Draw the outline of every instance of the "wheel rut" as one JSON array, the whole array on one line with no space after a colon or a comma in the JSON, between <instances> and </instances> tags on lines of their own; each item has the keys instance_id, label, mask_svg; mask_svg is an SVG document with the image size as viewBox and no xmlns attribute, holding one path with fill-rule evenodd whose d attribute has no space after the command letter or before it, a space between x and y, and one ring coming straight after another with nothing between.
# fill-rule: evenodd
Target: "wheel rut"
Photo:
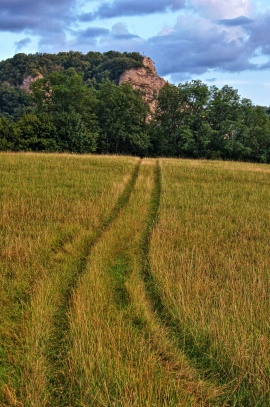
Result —
<instances>
[{"instance_id":1,"label":"wheel rut","mask_svg":"<svg viewBox=\"0 0 270 407\"><path fill-rule=\"evenodd\" d=\"M147 300L149 304L148 313L148 328L153 339L153 344L159 353L161 361L176 374L180 365L182 370L185 364L187 373L186 380L196 380L201 383L201 387L194 386L194 394L199 402L203 405L216 406L229 406L234 405L234 398L237 393L241 394L242 388L246 383L235 384L234 379L227 370L222 371L220 367L214 359L207 356L207 347L211 345L207 340L204 348L198 346L194 337L187 330L179 320L174 317L163 303L162 297L160 293L160 289L151 271L151 237L156 224L158 223L162 186L161 169L157 159L155 173L155 181L151 198L148 222L142 237L141 252L141 274L145 289ZM166 340L159 340L162 332ZM208 400L208 391L211 395ZM232 386L233 390L229 390ZM253 404L245 404L248 406Z\"/></svg>"},{"instance_id":2,"label":"wheel rut","mask_svg":"<svg viewBox=\"0 0 270 407\"><path fill-rule=\"evenodd\" d=\"M117 218L120 214L121 210L128 204L129 198L134 188L140 170L141 160L136 165L130 180L127 184L124 190L120 196L115 206L109 215L97 230L95 236L90 240L86 239L84 246L84 250L82 251L78 266L78 271L70 283L68 288L64 294L61 306L55 316L55 327L56 335L55 340L51 347L51 363L55 366L54 371L58 372L58 375L53 377L52 383L54 388L53 393L58 399L60 394L62 394L64 390L64 386L63 384L65 381L64 377L66 373L63 370L61 361L66 358L68 351L68 346L66 339L68 335L69 325L68 317L70 302L72 294L76 288L76 286L78 279L84 272L92 250L99 242L110 226Z\"/></svg>"},{"instance_id":3,"label":"wheel rut","mask_svg":"<svg viewBox=\"0 0 270 407\"><path fill-rule=\"evenodd\" d=\"M221 390L202 380L199 374L190 368L188 361L177 346L169 325L164 322L163 306L151 273L150 248L152 231L158 220L161 190L161 174L158 160L143 160L140 173L127 205L123 209L120 216L111 223L88 258L85 271L80 282L77 286L70 305L69 320L70 328L68 364L70 375L66 374L63 380L68 379L64 385L65 394L69 393L67 405L78 406L84 405L91 406L105 405L134 406L192 406L221 405L211 403L207 388L211 388L211 397L218 397ZM134 401L141 398L144 392L144 399L139 402ZM133 369L136 364L136 375Z\"/></svg>"},{"instance_id":4,"label":"wheel rut","mask_svg":"<svg viewBox=\"0 0 270 407\"><path fill-rule=\"evenodd\" d=\"M179 402L182 396L182 390L176 380L171 380L171 375L161 364L156 351L152 347L149 333L145 328L145 322L141 305L142 283L138 278L140 269L142 239L145 230L154 219L149 213L156 215L156 210L151 202L152 190L158 186L155 180L158 167L154 160L144 159L142 163L139 175L129 201L119 216L106 231L88 258L86 269L72 298L69 316L70 330L70 338L68 368L72 374L68 376L65 388L70 391L68 405L77 406L83 405L92 406L104 405L135 406L154 406L185 405ZM186 398L191 398L189 393Z\"/></svg>"},{"instance_id":5,"label":"wheel rut","mask_svg":"<svg viewBox=\"0 0 270 407\"><path fill-rule=\"evenodd\" d=\"M158 221L161 193L161 169L158 160L138 160L130 179L112 211L92 235L86 233L79 242L72 241L67 243L72 246L77 244L80 249L77 256L70 255L73 272L67 274L66 287L62 287L63 276L56 272L43 281L45 292L48 285L55 286L55 298L36 297L36 301L44 302L50 308L43 312L51 319L48 330L42 333L43 337L33 337L36 341L32 355L36 355L36 365L25 367L25 377L30 382L21 398L27 401L24 406L102 406L118 405L123 406L216 406L220 405L219 398L223 390L207 381L208 377L201 374L200 365L195 365L191 356L182 345L181 338L181 327L172 317L164 305L151 270L151 236ZM30 327L34 327L41 315L34 314ZM61 249L61 256L68 259L69 254L64 245Z\"/></svg>"},{"instance_id":6,"label":"wheel rut","mask_svg":"<svg viewBox=\"0 0 270 407\"><path fill-rule=\"evenodd\" d=\"M23 400L23 404L27 406L37 405L41 407L51 405L66 405L57 403L63 389L63 379L62 360L66 357L68 350L66 339L69 327L68 320L68 312L71 295L76 288L77 280L84 272L88 258L92 250L98 243L110 225L119 215L121 211L128 201L137 179L141 163L140 159L135 165L130 178L112 210L99 227L93 232L86 231L84 235L69 239L58 246L55 255L59 265L64 259L68 263L70 259L69 270L64 270L63 275L58 272L57 268L43 278L33 295L29 305L29 310L26 314L26 321L27 341L24 345L28 355L22 374L22 386L19 392L18 399ZM43 329L42 325L44 318L46 322Z\"/></svg>"}]
</instances>

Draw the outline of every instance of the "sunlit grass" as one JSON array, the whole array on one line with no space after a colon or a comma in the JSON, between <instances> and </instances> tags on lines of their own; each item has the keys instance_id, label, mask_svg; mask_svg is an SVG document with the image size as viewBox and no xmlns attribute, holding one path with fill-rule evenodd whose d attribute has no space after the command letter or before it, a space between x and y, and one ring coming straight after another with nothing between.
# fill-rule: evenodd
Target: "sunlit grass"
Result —
<instances>
[{"instance_id":1,"label":"sunlit grass","mask_svg":"<svg viewBox=\"0 0 270 407\"><path fill-rule=\"evenodd\" d=\"M177 327L181 348L191 359L194 365L202 368L211 375L220 377L220 381L230 383L229 399L236 400L236 405L267 406L270 401L269 388L269 352L270 260L269 253L270 231L270 215L269 211L270 191L269 166L249 164L178 160L162 160L162 191L159 215L159 222L154 231L151 244L151 266L161 299L166 308L171 319Z\"/></svg>"},{"instance_id":2,"label":"sunlit grass","mask_svg":"<svg viewBox=\"0 0 270 407\"><path fill-rule=\"evenodd\" d=\"M209 383L204 383L190 367L184 355L176 350L169 338L169 333L157 319L156 312L146 291L143 277L145 257L147 253L141 245L145 243L143 237L151 220L149 216L151 204L155 199L156 165L155 160L143 160L135 188L131 195L128 203L119 216L110 226L89 257L85 272L81 277L72 298L70 313L70 348L66 379L68 380L67 388L71 389L69 405L94 406L98 405L111 406L201 406L212 405L211 400L217 399L222 392Z\"/></svg>"},{"instance_id":3,"label":"sunlit grass","mask_svg":"<svg viewBox=\"0 0 270 407\"><path fill-rule=\"evenodd\" d=\"M269 211L270 191L270 166L227 162L159 159L160 166L156 160L125 157L62 155L53 154L0 154L0 390L0 406L30 407L67 406L180 407L233 406L268 407L270 401L269 388L270 367L269 330L270 283L269 270L270 215Z\"/></svg>"},{"instance_id":4,"label":"sunlit grass","mask_svg":"<svg viewBox=\"0 0 270 407\"><path fill-rule=\"evenodd\" d=\"M48 344L55 339L55 312L63 301L63 297L78 274L86 249L85 244L95 238L96 232L109 215L133 172L136 159L123 157L83 157L67 155L1 154L0 166L1 180L1 191L0 248L1 252L0 299L1 306L0 323L1 364L0 377L5 403L13 404L22 400L23 405L43 406L47 404L50 372L47 351Z\"/></svg>"}]
</instances>

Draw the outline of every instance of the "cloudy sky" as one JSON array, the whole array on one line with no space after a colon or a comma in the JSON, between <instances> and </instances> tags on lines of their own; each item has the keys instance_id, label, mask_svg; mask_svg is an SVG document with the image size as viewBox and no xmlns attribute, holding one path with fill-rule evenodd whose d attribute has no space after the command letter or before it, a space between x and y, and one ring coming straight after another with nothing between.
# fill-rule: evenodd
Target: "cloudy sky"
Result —
<instances>
[{"instance_id":1,"label":"cloudy sky","mask_svg":"<svg viewBox=\"0 0 270 407\"><path fill-rule=\"evenodd\" d=\"M270 106L270 0L101 0L0 0L0 60L12 57L15 53L56 52L74 50L85 53L91 50L103 52L108 50L129 51L138 51L153 59L159 75L176 84L193 79L200 79L209 85L213 84L219 87L227 84L239 90L239 94L243 97L249 98L256 104Z\"/></svg>"}]
</instances>

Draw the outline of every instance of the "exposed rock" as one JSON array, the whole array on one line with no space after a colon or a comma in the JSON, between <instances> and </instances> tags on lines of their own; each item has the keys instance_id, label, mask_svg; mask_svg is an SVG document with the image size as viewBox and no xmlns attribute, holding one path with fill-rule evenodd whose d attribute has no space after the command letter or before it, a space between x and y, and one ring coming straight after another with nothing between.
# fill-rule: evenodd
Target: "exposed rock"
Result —
<instances>
[{"instance_id":1,"label":"exposed rock","mask_svg":"<svg viewBox=\"0 0 270 407\"><path fill-rule=\"evenodd\" d=\"M156 71L153 61L147 57L143 57L143 67L138 68L130 69L124 72L121 76L119 80L119 85L126 82L130 82L134 89L138 89L144 94L144 98L145 102L149 105L151 113L154 113L156 108L156 98L160 90L167 82L163 78L159 77Z\"/></svg>"},{"instance_id":2,"label":"exposed rock","mask_svg":"<svg viewBox=\"0 0 270 407\"><path fill-rule=\"evenodd\" d=\"M144 101L149 105L151 113L154 113L157 105L156 99L160 90L167 82L163 78L159 77L156 71L153 61L148 57L143 57L143 67L135 68L127 70L121 75L119 81L119 85L123 83L128 82L136 89L140 90L144 96ZM24 78L23 83L20 87L22 89L27 93L31 93L30 87L31 83L35 82L36 80L44 77L40 72L35 76L28 75Z\"/></svg>"},{"instance_id":3,"label":"exposed rock","mask_svg":"<svg viewBox=\"0 0 270 407\"><path fill-rule=\"evenodd\" d=\"M42 79L44 76L42 74L38 74L38 75L34 77L30 76L30 75L25 78L24 77L23 84L19 87L24 90L26 91L24 92L31 93L30 87L31 83L35 82L38 79Z\"/></svg>"}]
</instances>

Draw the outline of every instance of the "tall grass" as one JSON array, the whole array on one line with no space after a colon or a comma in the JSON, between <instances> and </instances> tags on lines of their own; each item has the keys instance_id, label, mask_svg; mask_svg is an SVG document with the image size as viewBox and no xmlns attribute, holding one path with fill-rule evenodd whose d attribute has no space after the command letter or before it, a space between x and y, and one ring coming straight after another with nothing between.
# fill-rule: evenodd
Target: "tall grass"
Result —
<instances>
[{"instance_id":1,"label":"tall grass","mask_svg":"<svg viewBox=\"0 0 270 407\"><path fill-rule=\"evenodd\" d=\"M270 402L269 370L270 350L269 344L270 268L269 246L270 236L270 217L269 212L270 190L270 166L247 164L176 160L162 160L162 190L159 217L159 221L154 230L151 243L151 268L162 304L166 309L174 331L178 338L179 346L191 360L193 365L204 370L207 377L214 376L219 378L220 382L228 384L227 401L230 405L245 406L268 406Z\"/></svg>"},{"instance_id":2,"label":"tall grass","mask_svg":"<svg viewBox=\"0 0 270 407\"><path fill-rule=\"evenodd\" d=\"M50 381L57 372L51 372L49 360L57 356L48 354L48 345L54 341L58 334L57 325L61 324L61 318L57 316L59 308L63 306L70 285L74 284L87 251L87 244L92 241L116 204L130 177L137 159L121 157L82 157L66 155L2 154L0 162L1 181L0 258L1 263L0 288L0 346L1 367L0 374L1 393L0 401L6 405L41 406L48 405L49 395L55 383Z\"/></svg>"},{"instance_id":3,"label":"tall grass","mask_svg":"<svg viewBox=\"0 0 270 407\"><path fill-rule=\"evenodd\" d=\"M211 406L211 399L216 400L220 393L212 384L203 382L191 368L183 355L175 350L173 343L169 341L169 333L156 318L156 312L146 291L143 277L145 260L148 255L148 246L145 240L149 236L158 190L156 173L157 168L154 160L143 160L137 182L128 202L117 219L113 222L92 251L85 269L73 294L69 316L70 326L69 347L70 351L66 367L66 390L65 395L69 394L68 405L77 406L180 406Z\"/></svg>"},{"instance_id":4,"label":"tall grass","mask_svg":"<svg viewBox=\"0 0 270 407\"><path fill-rule=\"evenodd\" d=\"M122 157L28 154L0 154L0 161L0 308L0 406L27 407L85 406L162 407L268 406L270 401L269 388L269 279L270 216L269 211L269 165L160 159L160 167L155 160Z\"/></svg>"},{"instance_id":5,"label":"tall grass","mask_svg":"<svg viewBox=\"0 0 270 407\"><path fill-rule=\"evenodd\" d=\"M149 340L142 335L139 328L141 321L134 311L131 293L137 288L130 286L138 261L140 246L141 234L147 222L150 198L154 180L153 165L147 165L143 164L134 191L131 195L129 203L118 218L110 227L94 249L89 259L86 270L82 276L72 298L72 304L70 312L70 322L71 332L70 336L71 348L69 360L69 364L65 369L70 372L68 387L72 389L69 404L81 406L155 406L178 405L181 399L181 394L177 389L177 384L170 375L160 367L158 358L152 350Z\"/></svg>"}]
</instances>

